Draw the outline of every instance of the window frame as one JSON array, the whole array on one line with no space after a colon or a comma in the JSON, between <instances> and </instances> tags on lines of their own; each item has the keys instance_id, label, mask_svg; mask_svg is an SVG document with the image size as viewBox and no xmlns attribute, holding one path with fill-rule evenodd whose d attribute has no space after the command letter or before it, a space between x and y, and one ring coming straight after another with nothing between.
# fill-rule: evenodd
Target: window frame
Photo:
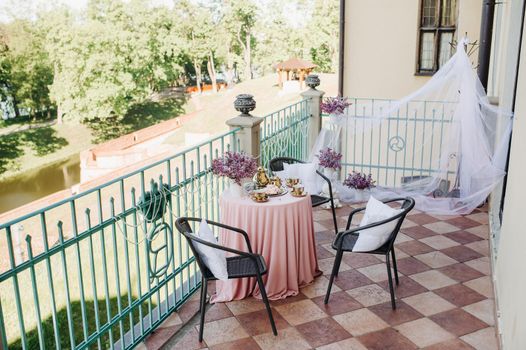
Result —
<instances>
[{"instance_id":1,"label":"window frame","mask_svg":"<svg viewBox=\"0 0 526 350\"><path fill-rule=\"evenodd\" d=\"M454 0L454 8L452 9L452 13L455 19L452 25L446 26L442 24L442 6L445 0L435 0L437 5L435 8L435 24L432 26L424 26L423 24L424 4L425 0L419 0L419 5L417 29L417 44L415 68L415 75L420 76L432 76L439 68L441 45L440 40L442 33L452 33L453 39L457 29L458 13L458 0ZM420 67L421 59L422 39L424 33L433 33L434 37L433 48L434 48L433 57L433 69L423 69Z\"/></svg>"}]
</instances>

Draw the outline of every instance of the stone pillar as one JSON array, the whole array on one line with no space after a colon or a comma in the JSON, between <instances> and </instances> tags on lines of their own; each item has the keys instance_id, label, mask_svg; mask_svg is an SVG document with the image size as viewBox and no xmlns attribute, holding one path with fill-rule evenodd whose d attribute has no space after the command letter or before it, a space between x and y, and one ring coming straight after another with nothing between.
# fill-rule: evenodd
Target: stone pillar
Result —
<instances>
[{"instance_id":1,"label":"stone pillar","mask_svg":"<svg viewBox=\"0 0 526 350\"><path fill-rule=\"evenodd\" d=\"M308 143L308 148L309 152L314 146L316 140L321 129L322 122L321 117L320 103L321 103L323 96L326 93L315 88L320 85L320 80L317 75L309 74L305 81L309 89L301 93L301 96L305 99L309 99L308 104L309 112L311 116L309 128Z\"/></svg>"},{"instance_id":2,"label":"stone pillar","mask_svg":"<svg viewBox=\"0 0 526 350\"><path fill-rule=\"evenodd\" d=\"M234 104L235 109L241 113L240 115L225 121L231 130L237 128L242 128L237 134L239 141L239 147L238 151L242 151L255 157L259 162L260 150L260 124L263 122L264 118L252 116L250 112L255 109L256 103L252 95L246 94L241 94L236 97Z\"/></svg>"}]
</instances>

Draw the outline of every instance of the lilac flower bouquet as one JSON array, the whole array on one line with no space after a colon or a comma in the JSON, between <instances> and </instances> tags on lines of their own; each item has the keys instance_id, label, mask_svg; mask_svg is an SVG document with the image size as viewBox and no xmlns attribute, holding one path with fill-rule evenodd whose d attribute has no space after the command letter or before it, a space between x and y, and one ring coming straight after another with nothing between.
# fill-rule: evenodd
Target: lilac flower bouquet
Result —
<instances>
[{"instance_id":1,"label":"lilac flower bouquet","mask_svg":"<svg viewBox=\"0 0 526 350\"><path fill-rule=\"evenodd\" d=\"M257 172L257 163L255 158L243 152L234 152L226 151L223 157L212 160L212 171L214 175L226 177L234 181L236 184L241 185L241 180L245 178L250 178Z\"/></svg>"},{"instance_id":2,"label":"lilac flower bouquet","mask_svg":"<svg viewBox=\"0 0 526 350\"><path fill-rule=\"evenodd\" d=\"M336 97L330 97L326 99L322 102L320 106L323 113L330 114L343 114L346 108L352 104L346 100L348 99L338 96Z\"/></svg>"},{"instance_id":3,"label":"lilac flower bouquet","mask_svg":"<svg viewBox=\"0 0 526 350\"><path fill-rule=\"evenodd\" d=\"M341 169L341 164L342 154L335 151L330 148L326 148L322 150L321 150L319 154L315 156L319 159L319 165L325 168L334 169L334 170Z\"/></svg>"},{"instance_id":4,"label":"lilac flower bouquet","mask_svg":"<svg viewBox=\"0 0 526 350\"><path fill-rule=\"evenodd\" d=\"M372 174L366 175L363 173L361 173L353 171L354 172L350 173L343 183L343 185L347 186L347 187L360 190L369 189L373 187L375 182L372 178Z\"/></svg>"}]
</instances>

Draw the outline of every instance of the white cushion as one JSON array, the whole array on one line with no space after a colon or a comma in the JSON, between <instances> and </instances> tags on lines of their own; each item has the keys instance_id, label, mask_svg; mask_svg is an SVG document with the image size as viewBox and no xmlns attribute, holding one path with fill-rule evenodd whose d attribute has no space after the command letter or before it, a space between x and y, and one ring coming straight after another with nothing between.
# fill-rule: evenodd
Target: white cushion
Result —
<instances>
[{"instance_id":1,"label":"white cushion","mask_svg":"<svg viewBox=\"0 0 526 350\"><path fill-rule=\"evenodd\" d=\"M381 247L386 242L398 223L398 220L393 220L382 225L360 231L358 230L359 236L352 250L352 251L361 252L371 251ZM360 223L360 227L387 219L392 217L402 212L398 209L394 209L371 196L367 204L363 218Z\"/></svg>"},{"instance_id":2,"label":"white cushion","mask_svg":"<svg viewBox=\"0 0 526 350\"><path fill-rule=\"evenodd\" d=\"M319 181L323 179L316 173L317 165L313 163L300 163L290 164L284 163L284 171L287 178L299 178L304 187L306 192L310 194L318 194L321 192L323 184Z\"/></svg>"},{"instance_id":3,"label":"white cushion","mask_svg":"<svg viewBox=\"0 0 526 350\"><path fill-rule=\"evenodd\" d=\"M213 248L197 242L194 242L194 247L198 252L203 262L217 279L222 280L228 280L228 275L226 257L225 251ZM205 220L203 219L200 224L198 235L198 238L211 243L217 244L217 241L212 231Z\"/></svg>"}]
</instances>

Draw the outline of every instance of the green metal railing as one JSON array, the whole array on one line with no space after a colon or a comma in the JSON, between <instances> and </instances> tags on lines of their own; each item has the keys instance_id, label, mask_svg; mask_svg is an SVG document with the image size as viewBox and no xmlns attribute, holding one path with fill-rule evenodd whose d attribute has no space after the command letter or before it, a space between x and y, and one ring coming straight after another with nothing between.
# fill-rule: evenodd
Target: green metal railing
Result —
<instances>
[{"instance_id":1,"label":"green metal railing","mask_svg":"<svg viewBox=\"0 0 526 350\"><path fill-rule=\"evenodd\" d=\"M450 102L432 101L412 101L400 107L396 112L386 117L381 123L373 125L372 115L378 116L384 114L395 101L382 99L349 98L348 101L352 103L348 111L347 123L341 132L341 150L343 154L342 169L342 175L347 174L352 171L364 172L368 174L372 174L378 185L387 186L398 186L402 183L430 176L439 171L439 162L442 156L441 151L445 136L452 120L455 104ZM446 180L451 186L454 182L455 172L453 165L448 173ZM356 128L363 132L355 132ZM324 126L327 121L324 117Z\"/></svg>"},{"instance_id":2,"label":"green metal railing","mask_svg":"<svg viewBox=\"0 0 526 350\"><path fill-rule=\"evenodd\" d=\"M308 106L309 99L304 99L264 117L264 120L261 125L260 140L260 145L261 163L264 167L268 167L268 163L273 157L286 156L304 160L308 157L308 138L309 119L311 116Z\"/></svg>"},{"instance_id":3,"label":"green metal railing","mask_svg":"<svg viewBox=\"0 0 526 350\"><path fill-rule=\"evenodd\" d=\"M186 243L174 230L174 219L180 216L196 216L216 219L219 214L217 197L225 186L225 181L212 175L210 171L211 161L228 150L235 150L239 147L237 137L239 129L235 129L177 154L149 165L82 193L60 201L40 210L0 225L0 343L4 349L42 349L133 348L185 302L200 285L199 271Z\"/></svg>"}]
</instances>

